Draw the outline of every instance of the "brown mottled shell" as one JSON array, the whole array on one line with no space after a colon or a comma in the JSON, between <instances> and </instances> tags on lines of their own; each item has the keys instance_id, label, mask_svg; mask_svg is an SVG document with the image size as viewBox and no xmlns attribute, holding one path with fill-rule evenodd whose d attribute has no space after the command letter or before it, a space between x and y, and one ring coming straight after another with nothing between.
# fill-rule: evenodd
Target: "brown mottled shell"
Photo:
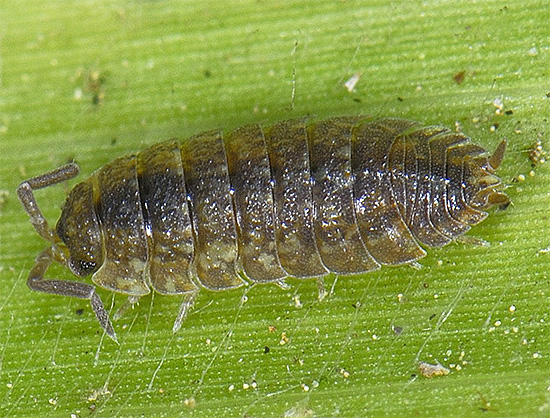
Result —
<instances>
[{"instance_id":1,"label":"brown mottled shell","mask_svg":"<svg viewBox=\"0 0 550 418\"><path fill-rule=\"evenodd\" d=\"M150 288L165 294L189 293L199 286L219 290L241 286L244 277L254 282L274 282L287 277L319 277L331 272L348 275L372 271L383 265L398 265L412 262L426 255L421 245L438 248L452 241L485 218L488 207L508 204L508 197L499 190L500 180L494 174L503 158L505 142L500 145L492 156L464 135L441 127L424 127L412 121L397 119L372 120L367 117L341 117L321 121L287 120L266 128L254 124L245 126L223 135L221 131L203 133L180 143L174 140L156 145L137 154L119 158L103 167L72 190L55 231L69 249L71 269L80 275L93 274L93 281L101 287L134 296L146 295Z\"/></svg>"}]
</instances>

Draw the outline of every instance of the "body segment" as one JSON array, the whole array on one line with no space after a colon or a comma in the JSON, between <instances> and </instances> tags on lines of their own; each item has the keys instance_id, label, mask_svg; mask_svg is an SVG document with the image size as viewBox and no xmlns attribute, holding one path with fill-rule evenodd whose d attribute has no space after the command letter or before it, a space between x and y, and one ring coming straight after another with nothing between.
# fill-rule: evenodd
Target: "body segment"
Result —
<instances>
[{"instance_id":1,"label":"body segment","mask_svg":"<svg viewBox=\"0 0 550 418\"><path fill-rule=\"evenodd\" d=\"M178 328L199 288L222 290L241 286L246 282L280 282L286 277L322 277L328 273L355 274L374 270L383 265L398 265L413 262L426 254L422 246L439 247L448 244L484 218L492 205L506 206L509 202L494 172L501 163L505 146L504 140L492 156L465 136L441 127L422 127L418 123L400 119L372 119L361 115L317 121L305 119L287 120L266 128L251 124L227 133L212 131L182 141L170 140L135 154L121 157L103 167L71 190L55 230L50 229L37 206L32 191L74 177L78 172L74 163L22 183L17 192L37 232L52 244L38 257L28 282L34 290L90 299L98 319L111 337L116 338L105 311L92 286L70 281L44 279L45 270L53 260L67 265L77 277L92 274L92 281L101 287L128 295L132 302L152 289L162 294L183 294L185 298L174 328Z\"/></svg>"},{"instance_id":2,"label":"body segment","mask_svg":"<svg viewBox=\"0 0 550 418\"><path fill-rule=\"evenodd\" d=\"M244 283L238 274L236 263L238 252L236 225L227 166L227 160L222 139L222 132L210 132L192 137L181 145L182 160L189 197L195 241L194 264L196 270L197 278L204 287L214 290L220 290L239 286Z\"/></svg>"},{"instance_id":3,"label":"body segment","mask_svg":"<svg viewBox=\"0 0 550 418\"><path fill-rule=\"evenodd\" d=\"M374 270L381 267L367 251L360 233L354 208L353 190L354 178L351 167L351 142L353 134L353 129L361 120L360 116L349 118L340 118L322 121L311 126L309 132L309 142L311 173L313 180L314 233L318 250L326 268L332 272L343 274L355 274Z\"/></svg>"},{"instance_id":4,"label":"body segment","mask_svg":"<svg viewBox=\"0 0 550 418\"><path fill-rule=\"evenodd\" d=\"M275 228L275 217L273 199L273 188L270 162L263 131L260 126L254 124L240 128L226 135L224 139L228 162L229 179L234 192L234 206L238 230L239 250L239 263L247 277L251 277L258 282L267 282L280 280L287 276L280 263L277 247Z\"/></svg>"},{"instance_id":5,"label":"body segment","mask_svg":"<svg viewBox=\"0 0 550 418\"><path fill-rule=\"evenodd\" d=\"M107 165L87 181L94 181L100 199L96 204L96 213L99 220L105 260L98 270L91 278L97 285L110 290L136 296L140 296L149 293L148 249L144 217L139 196L139 186L137 176L137 158L133 154L118 159Z\"/></svg>"},{"instance_id":6,"label":"body segment","mask_svg":"<svg viewBox=\"0 0 550 418\"><path fill-rule=\"evenodd\" d=\"M139 198L143 209L144 225L147 237L149 276L151 287L156 291L163 294L174 294L190 292L198 288L193 281L192 263L194 252L194 243L190 211L187 198L187 191L183 169L179 141L168 141L151 147L149 152L138 153L138 168Z\"/></svg>"}]
</instances>

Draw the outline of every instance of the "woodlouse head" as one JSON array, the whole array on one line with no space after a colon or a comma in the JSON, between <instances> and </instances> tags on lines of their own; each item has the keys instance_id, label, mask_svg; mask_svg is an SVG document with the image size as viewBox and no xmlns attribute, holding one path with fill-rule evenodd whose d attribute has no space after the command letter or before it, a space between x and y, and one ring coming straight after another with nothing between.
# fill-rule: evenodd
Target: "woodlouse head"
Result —
<instances>
[{"instance_id":1,"label":"woodlouse head","mask_svg":"<svg viewBox=\"0 0 550 418\"><path fill-rule=\"evenodd\" d=\"M75 275L83 277L93 273L98 270L104 260L99 224L95 213L91 181L88 180L75 186L68 196L66 201L63 207L61 216L56 226L56 233L67 248L70 255L67 265Z\"/></svg>"}]
</instances>

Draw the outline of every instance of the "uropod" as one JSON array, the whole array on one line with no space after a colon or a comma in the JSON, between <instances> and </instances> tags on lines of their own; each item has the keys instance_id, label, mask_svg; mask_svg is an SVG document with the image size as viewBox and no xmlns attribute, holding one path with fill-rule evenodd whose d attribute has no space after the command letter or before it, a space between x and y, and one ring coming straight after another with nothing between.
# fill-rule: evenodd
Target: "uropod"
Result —
<instances>
[{"instance_id":1,"label":"uropod","mask_svg":"<svg viewBox=\"0 0 550 418\"><path fill-rule=\"evenodd\" d=\"M37 233L50 243L37 257L27 282L32 291L88 299L104 331L116 341L116 334L93 284L44 277L53 260L67 267L78 277L92 276L94 285L129 296L127 307L152 290L162 294L183 296L183 301L172 330L177 331L201 287L218 291L239 287L247 282L283 284L287 276L319 279L329 273L352 275L376 270L382 265L400 265L414 262L426 254L422 246L441 247L458 238L484 219L492 206L506 207L510 201L495 173L502 161L507 141L503 140L491 155L464 135L439 126L425 126L413 121L392 118L374 119L363 115L317 120L306 118L287 120L265 127L253 123L226 133L211 130L182 141L168 140L137 153L120 157L100 168L70 191L55 229L49 226L38 206L33 192L77 176L79 169L73 162L23 182L16 191Z\"/></svg>"}]
</instances>

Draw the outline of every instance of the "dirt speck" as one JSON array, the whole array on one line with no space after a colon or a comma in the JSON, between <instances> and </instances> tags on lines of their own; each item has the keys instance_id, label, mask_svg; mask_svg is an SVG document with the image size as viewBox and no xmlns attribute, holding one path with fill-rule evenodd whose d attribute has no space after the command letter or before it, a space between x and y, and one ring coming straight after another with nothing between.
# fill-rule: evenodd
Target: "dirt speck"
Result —
<instances>
[{"instance_id":1,"label":"dirt speck","mask_svg":"<svg viewBox=\"0 0 550 418\"><path fill-rule=\"evenodd\" d=\"M462 84L465 78L465 71L460 71L453 75L453 77L452 77L455 83L459 84L458 85Z\"/></svg>"},{"instance_id":2,"label":"dirt speck","mask_svg":"<svg viewBox=\"0 0 550 418\"><path fill-rule=\"evenodd\" d=\"M450 370L438 363L436 364L432 364L424 362L418 362L418 368L419 372L424 376L428 378L431 378L439 376L444 376L449 374Z\"/></svg>"}]
</instances>

